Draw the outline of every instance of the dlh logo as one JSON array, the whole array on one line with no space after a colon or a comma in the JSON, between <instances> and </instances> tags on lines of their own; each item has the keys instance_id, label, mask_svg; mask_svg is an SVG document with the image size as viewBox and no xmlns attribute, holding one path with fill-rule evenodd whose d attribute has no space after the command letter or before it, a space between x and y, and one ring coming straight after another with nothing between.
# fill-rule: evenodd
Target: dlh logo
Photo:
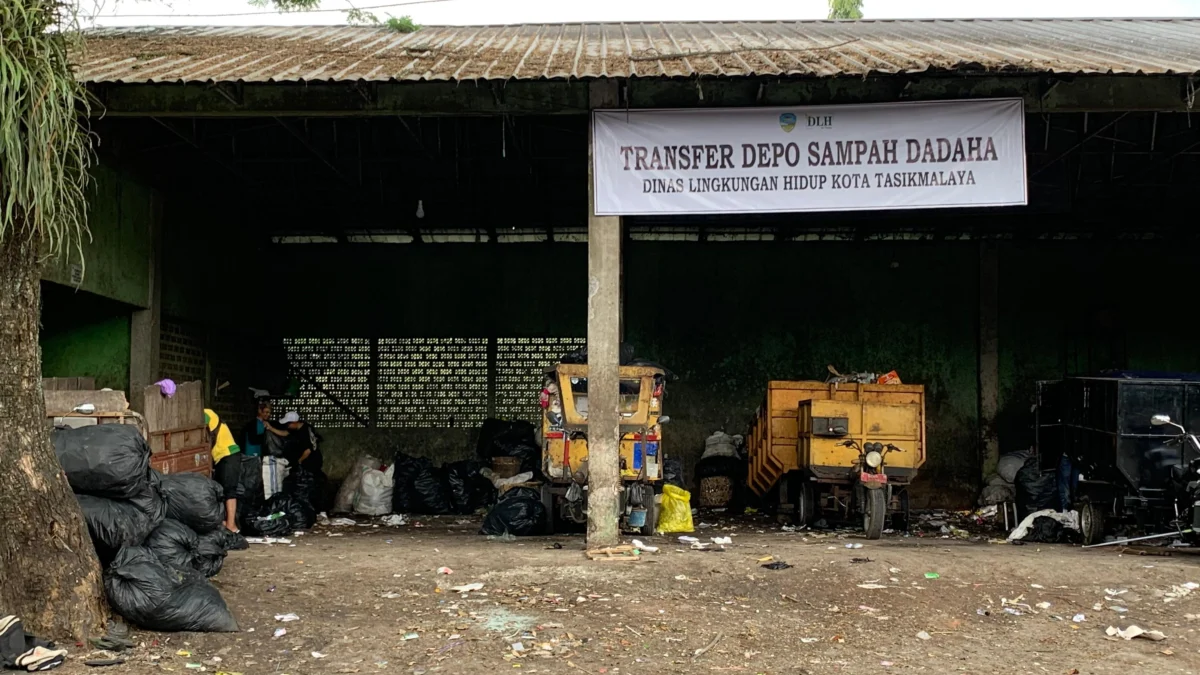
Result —
<instances>
[{"instance_id":1,"label":"dlh logo","mask_svg":"<svg viewBox=\"0 0 1200 675\"><path fill-rule=\"evenodd\" d=\"M819 115L821 116L806 115L807 127L812 128L832 128L833 122L833 115Z\"/></svg>"}]
</instances>

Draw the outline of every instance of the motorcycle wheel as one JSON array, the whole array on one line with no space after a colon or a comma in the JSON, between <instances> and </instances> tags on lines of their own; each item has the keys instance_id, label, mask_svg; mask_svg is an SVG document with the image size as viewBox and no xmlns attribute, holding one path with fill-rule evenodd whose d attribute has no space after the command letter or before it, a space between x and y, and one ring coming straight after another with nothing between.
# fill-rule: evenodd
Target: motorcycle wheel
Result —
<instances>
[{"instance_id":1,"label":"motorcycle wheel","mask_svg":"<svg viewBox=\"0 0 1200 675\"><path fill-rule=\"evenodd\" d=\"M641 530L641 534L648 536L652 536L655 532L658 514L658 507L655 497L655 488L653 484L646 484L642 487L643 491L643 505L647 512L646 516L646 520Z\"/></svg>"},{"instance_id":2,"label":"motorcycle wheel","mask_svg":"<svg viewBox=\"0 0 1200 675\"><path fill-rule=\"evenodd\" d=\"M886 498L883 489L865 489L863 508L863 527L867 539L876 540L881 537L886 517Z\"/></svg>"}]
</instances>

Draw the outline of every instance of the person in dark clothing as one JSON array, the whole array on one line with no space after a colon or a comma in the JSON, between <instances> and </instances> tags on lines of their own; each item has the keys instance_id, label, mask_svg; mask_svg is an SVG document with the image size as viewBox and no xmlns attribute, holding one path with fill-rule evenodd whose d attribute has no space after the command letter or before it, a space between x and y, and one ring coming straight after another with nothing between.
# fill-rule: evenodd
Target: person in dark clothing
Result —
<instances>
[{"instance_id":1,"label":"person in dark clothing","mask_svg":"<svg viewBox=\"0 0 1200 675\"><path fill-rule=\"evenodd\" d=\"M289 412L280 421L288 433L285 446L285 457L291 467L300 467L317 474L322 474L323 460L318 447L319 437L309 424L301 419L297 412Z\"/></svg>"}]
</instances>

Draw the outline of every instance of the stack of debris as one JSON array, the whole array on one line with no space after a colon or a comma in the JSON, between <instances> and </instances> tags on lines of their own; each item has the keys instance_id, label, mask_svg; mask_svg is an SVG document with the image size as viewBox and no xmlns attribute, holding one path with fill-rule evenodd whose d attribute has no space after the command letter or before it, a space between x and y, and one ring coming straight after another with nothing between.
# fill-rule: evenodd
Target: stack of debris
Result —
<instances>
[{"instance_id":1,"label":"stack of debris","mask_svg":"<svg viewBox=\"0 0 1200 675\"><path fill-rule=\"evenodd\" d=\"M135 426L107 424L54 430L55 451L81 507L104 572L104 583L110 606L121 616L147 629L163 631L237 631L237 624L217 590L205 578L220 571L227 551L247 547L244 539L223 529L224 511L221 487L201 474L163 475L149 468L151 450Z\"/></svg>"}]
</instances>

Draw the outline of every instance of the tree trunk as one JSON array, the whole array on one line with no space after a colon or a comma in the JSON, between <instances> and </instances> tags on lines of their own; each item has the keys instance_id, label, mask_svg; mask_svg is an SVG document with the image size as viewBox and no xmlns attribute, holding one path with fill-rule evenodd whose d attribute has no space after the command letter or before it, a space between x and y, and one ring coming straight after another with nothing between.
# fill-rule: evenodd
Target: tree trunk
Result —
<instances>
[{"instance_id":1,"label":"tree trunk","mask_svg":"<svg viewBox=\"0 0 1200 675\"><path fill-rule=\"evenodd\" d=\"M27 631L42 637L83 641L103 627L106 611L101 570L80 509L52 447L42 391L38 324L40 309L40 267L38 246L18 229L0 243L0 614L14 614L22 619Z\"/></svg>"}]
</instances>

